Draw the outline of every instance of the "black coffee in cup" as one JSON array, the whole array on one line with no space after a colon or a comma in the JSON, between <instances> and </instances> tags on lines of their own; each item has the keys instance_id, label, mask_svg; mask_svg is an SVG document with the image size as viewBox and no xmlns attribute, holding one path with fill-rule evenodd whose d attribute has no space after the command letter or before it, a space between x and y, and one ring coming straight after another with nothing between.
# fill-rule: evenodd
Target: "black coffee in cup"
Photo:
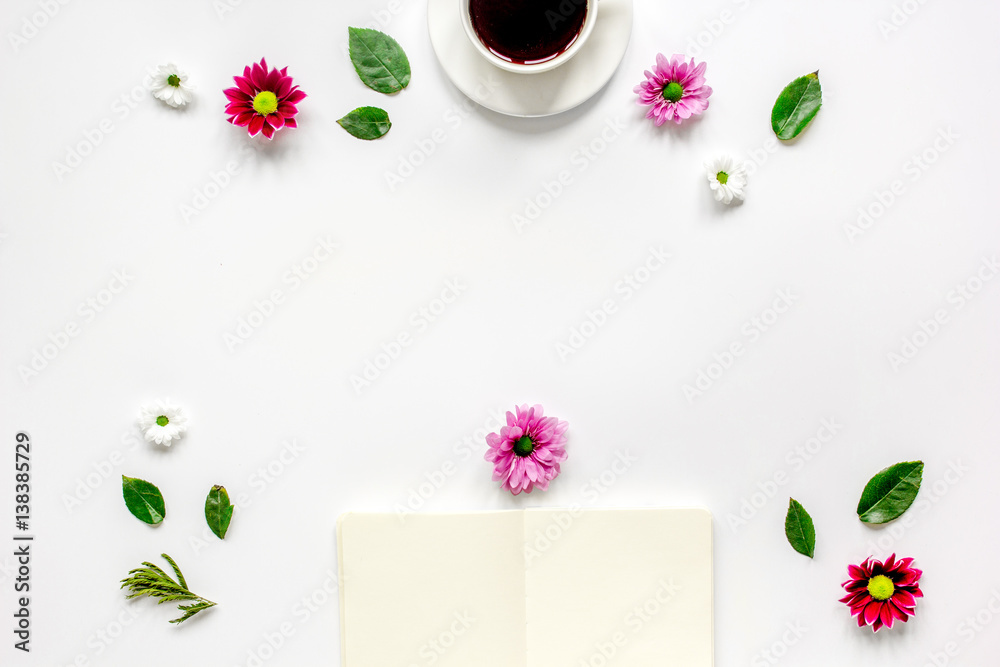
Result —
<instances>
[{"instance_id":1,"label":"black coffee in cup","mask_svg":"<svg viewBox=\"0 0 1000 667\"><path fill-rule=\"evenodd\" d=\"M497 56L514 63L529 64L551 60L567 50L579 36L587 15L587 0L468 0L472 26L484 45Z\"/></svg>"}]
</instances>

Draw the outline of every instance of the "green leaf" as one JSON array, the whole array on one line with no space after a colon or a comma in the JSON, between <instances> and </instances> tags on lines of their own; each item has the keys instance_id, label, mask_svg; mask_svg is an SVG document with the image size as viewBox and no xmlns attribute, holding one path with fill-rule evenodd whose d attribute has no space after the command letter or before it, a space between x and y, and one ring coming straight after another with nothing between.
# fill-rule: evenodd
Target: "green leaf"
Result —
<instances>
[{"instance_id":1,"label":"green leaf","mask_svg":"<svg viewBox=\"0 0 1000 667\"><path fill-rule=\"evenodd\" d=\"M386 111L376 107L359 107L337 121L347 132L360 139L373 140L382 137L388 132L392 125Z\"/></svg>"},{"instance_id":2,"label":"green leaf","mask_svg":"<svg viewBox=\"0 0 1000 667\"><path fill-rule=\"evenodd\" d=\"M408 85L411 75L410 64L406 55L401 47L392 37L373 29L349 27L349 51L351 60L357 73L364 84L380 93L390 94L398 92Z\"/></svg>"},{"instance_id":3,"label":"green leaf","mask_svg":"<svg viewBox=\"0 0 1000 667\"><path fill-rule=\"evenodd\" d=\"M122 480L123 496L127 507L134 516L147 524L156 525L163 521L165 514L165 504L162 494L156 486L144 480L123 476Z\"/></svg>"},{"instance_id":4,"label":"green leaf","mask_svg":"<svg viewBox=\"0 0 1000 667\"><path fill-rule=\"evenodd\" d=\"M809 514L799 502L790 498L785 521L785 533L788 541L795 551L813 559L815 548L815 531L813 522Z\"/></svg>"},{"instance_id":5,"label":"green leaf","mask_svg":"<svg viewBox=\"0 0 1000 667\"><path fill-rule=\"evenodd\" d=\"M205 514L208 525L214 534L221 539L224 539L229 527L234 508L231 503L227 491L223 486L216 485L210 490L205 503Z\"/></svg>"},{"instance_id":6,"label":"green leaf","mask_svg":"<svg viewBox=\"0 0 1000 667\"><path fill-rule=\"evenodd\" d=\"M924 465L922 461L898 463L879 472L868 482L863 491L857 509L857 513L861 521L874 524L882 524L897 518L905 512L913 502L919 490L922 480L922 474Z\"/></svg>"},{"instance_id":7,"label":"green leaf","mask_svg":"<svg viewBox=\"0 0 1000 667\"><path fill-rule=\"evenodd\" d=\"M165 553L161 555L170 565L177 577L177 582L173 579L161 568L149 562L142 562L143 567L130 570L127 577L121 581L121 589L128 588L129 593L125 599L147 596L158 599L158 604L176 601L192 601L191 605L179 605L178 609L183 612L181 616L169 622L174 624L181 623L201 611L216 606L216 603L195 594L189 590L184 577L176 563L170 556Z\"/></svg>"},{"instance_id":8,"label":"green leaf","mask_svg":"<svg viewBox=\"0 0 1000 667\"><path fill-rule=\"evenodd\" d=\"M817 71L798 78L784 88L773 106L771 117L772 129L780 140L789 140L794 138L803 131L819 110L822 104L822 93Z\"/></svg>"}]
</instances>

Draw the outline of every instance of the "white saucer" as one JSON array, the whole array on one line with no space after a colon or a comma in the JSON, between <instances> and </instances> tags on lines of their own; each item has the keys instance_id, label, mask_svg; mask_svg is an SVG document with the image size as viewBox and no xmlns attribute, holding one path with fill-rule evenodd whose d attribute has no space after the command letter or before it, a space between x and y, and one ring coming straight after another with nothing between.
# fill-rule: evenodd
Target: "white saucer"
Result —
<instances>
[{"instance_id":1,"label":"white saucer","mask_svg":"<svg viewBox=\"0 0 1000 667\"><path fill-rule=\"evenodd\" d=\"M463 29L458 0L428 0L428 24L431 42L437 57L450 80L466 95L486 108L508 115L526 117L551 115L571 109L593 96L610 80L625 54L632 30L633 0L600 0L597 22L593 31L581 49L570 61L551 71L534 74L521 74L505 71L491 64L477 52Z\"/></svg>"}]
</instances>

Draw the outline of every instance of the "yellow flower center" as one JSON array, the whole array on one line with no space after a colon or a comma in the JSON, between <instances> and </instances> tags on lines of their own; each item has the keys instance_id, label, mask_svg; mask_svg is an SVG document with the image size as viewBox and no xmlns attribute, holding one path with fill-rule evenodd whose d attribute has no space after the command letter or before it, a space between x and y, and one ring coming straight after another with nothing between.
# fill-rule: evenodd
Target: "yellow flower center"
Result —
<instances>
[{"instance_id":1,"label":"yellow flower center","mask_svg":"<svg viewBox=\"0 0 1000 667\"><path fill-rule=\"evenodd\" d=\"M278 106L278 101L275 94L269 91L262 91L253 99L253 108L261 115L268 115L274 113Z\"/></svg>"},{"instance_id":2,"label":"yellow flower center","mask_svg":"<svg viewBox=\"0 0 1000 667\"><path fill-rule=\"evenodd\" d=\"M880 601L889 599L893 595L895 588L891 579L884 575L877 575L869 580L867 588L870 595L875 599Z\"/></svg>"}]
</instances>

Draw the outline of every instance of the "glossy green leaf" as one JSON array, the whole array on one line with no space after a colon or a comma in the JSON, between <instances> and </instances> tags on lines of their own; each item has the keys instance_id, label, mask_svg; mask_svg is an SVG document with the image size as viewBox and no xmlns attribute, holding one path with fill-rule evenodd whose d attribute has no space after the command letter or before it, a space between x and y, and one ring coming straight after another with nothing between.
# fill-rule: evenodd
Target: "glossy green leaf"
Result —
<instances>
[{"instance_id":1,"label":"glossy green leaf","mask_svg":"<svg viewBox=\"0 0 1000 667\"><path fill-rule=\"evenodd\" d=\"M163 521L165 514L165 504L162 494L156 486L147 481L122 475L122 482L123 496L127 507L134 516L147 524L156 525Z\"/></svg>"},{"instance_id":2,"label":"glossy green leaf","mask_svg":"<svg viewBox=\"0 0 1000 667\"><path fill-rule=\"evenodd\" d=\"M378 92L389 94L398 92L408 85L411 75L410 64L406 55L402 48L392 37L373 29L349 27L349 55L358 75L367 86Z\"/></svg>"},{"instance_id":3,"label":"glossy green leaf","mask_svg":"<svg viewBox=\"0 0 1000 667\"><path fill-rule=\"evenodd\" d=\"M885 523L897 518L905 512L913 502L920 488L924 464L920 461L898 463L879 472L868 482L863 491L857 509L857 513L861 521L874 524Z\"/></svg>"},{"instance_id":4,"label":"glossy green leaf","mask_svg":"<svg viewBox=\"0 0 1000 667\"><path fill-rule=\"evenodd\" d=\"M798 78L784 88L773 106L771 117L772 129L780 140L791 140L803 131L819 110L822 104L822 93L817 71Z\"/></svg>"},{"instance_id":5,"label":"glossy green leaf","mask_svg":"<svg viewBox=\"0 0 1000 667\"><path fill-rule=\"evenodd\" d=\"M234 508L230 501L227 491L224 486L216 485L210 490L205 503L205 514L208 525L214 534L221 539L224 539L230 524Z\"/></svg>"},{"instance_id":6,"label":"glossy green leaf","mask_svg":"<svg viewBox=\"0 0 1000 667\"><path fill-rule=\"evenodd\" d=\"M359 107L337 121L347 132L360 139L373 140L385 135L392 126L387 112L377 107Z\"/></svg>"},{"instance_id":7,"label":"glossy green leaf","mask_svg":"<svg viewBox=\"0 0 1000 667\"><path fill-rule=\"evenodd\" d=\"M785 521L785 533L788 541L795 551L812 558L815 550L815 531L813 522L809 514L799 502L790 498Z\"/></svg>"}]
</instances>

